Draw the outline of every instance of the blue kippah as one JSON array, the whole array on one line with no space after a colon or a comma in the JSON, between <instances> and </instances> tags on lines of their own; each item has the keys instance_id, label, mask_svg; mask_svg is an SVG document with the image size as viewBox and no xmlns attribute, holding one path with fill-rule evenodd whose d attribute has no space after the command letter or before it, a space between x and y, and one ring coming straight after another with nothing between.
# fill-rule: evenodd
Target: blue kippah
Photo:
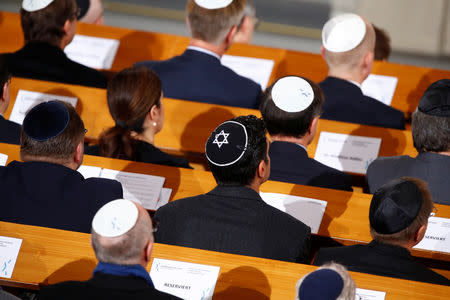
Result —
<instances>
[{"instance_id":1,"label":"blue kippah","mask_svg":"<svg viewBox=\"0 0 450 300\"><path fill-rule=\"evenodd\" d=\"M450 117L450 79L442 79L431 84L427 89L420 100L418 107L418 110L426 114L441 117Z\"/></svg>"},{"instance_id":2,"label":"blue kippah","mask_svg":"<svg viewBox=\"0 0 450 300\"><path fill-rule=\"evenodd\" d=\"M301 284L299 288L299 300L334 300L338 298L341 293L343 289L344 283L342 278L339 273L333 270L327 269L320 269L311 273L305 277Z\"/></svg>"},{"instance_id":3,"label":"blue kippah","mask_svg":"<svg viewBox=\"0 0 450 300\"><path fill-rule=\"evenodd\" d=\"M56 101L50 101L39 104L30 110L25 117L23 123L23 130L26 135L32 139L41 142L54 138L61 134L68 126L70 119L68 108L63 103Z\"/></svg>"}]
</instances>

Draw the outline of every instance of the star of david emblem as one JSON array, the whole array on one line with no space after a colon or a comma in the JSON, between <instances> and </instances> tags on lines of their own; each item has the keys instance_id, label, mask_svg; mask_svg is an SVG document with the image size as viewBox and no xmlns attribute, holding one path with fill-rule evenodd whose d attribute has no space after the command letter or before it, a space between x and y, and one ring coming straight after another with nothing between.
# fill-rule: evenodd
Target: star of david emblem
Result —
<instances>
[{"instance_id":1,"label":"star of david emblem","mask_svg":"<svg viewBox=\"0 0 450 300\"><path fill-rule=\"evenodd\" d=\"M223 144L228 144L228 140L227 139L229 135L229 133L225 133L223 129L220 133L215 135L215 141L214 139L213 144L217 144L219 148L220 149ZM219 137L221 136L223 137L219 142Z\"/></svg>"},{"instance_id":2,"label":"star of david emblem","mask_svg":"<svg viewBox=\"0 0 450 300\"><path fill-rule=\"evenodd\" d=\"M301 95L305 97L305 98L310 96L310 92L305 91L305 90L301 88L299 89L301 94Z\"/></svg>"}]
</instances>

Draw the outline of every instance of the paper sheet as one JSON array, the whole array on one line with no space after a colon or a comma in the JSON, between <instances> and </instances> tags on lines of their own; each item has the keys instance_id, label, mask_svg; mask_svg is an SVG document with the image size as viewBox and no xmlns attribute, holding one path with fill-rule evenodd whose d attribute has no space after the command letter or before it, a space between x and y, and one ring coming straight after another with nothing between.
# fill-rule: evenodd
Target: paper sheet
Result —
<instances>
[{"instance_id":1,"label":"paper sheet","mask_svg":"<svg viewBox=\"0 0 450 300\"><path fill-rule=\"evenodd\" d=\"M220 267L183 262L156 258L154 258L151 269L150 275L156 289L185 299L200 300L212 299L217 279L220 271Z\"/></svg>"},{"instance_id":2,"label":"paper sheet","mask_svg":"<svg viewBox=\"0 0 450 300\"><path fill-rule=\"evenodd\" d=\"M386 292L377 291L358 288L356 290L356 295L355 300L384 300L386 295Z\"/></svg>"},{"instance_id":3,"label":"paper sheet","mask_svg":"<svg viewBox=\"0 0 450 300\"><path fill-rule=\"evenodd\" d=\"M251 79L261 85L262 90L266 89L274 64L274 60L263 59L248 57L225 55L223 55L221 61L222 65L226 66L231 69L238 74L244 77Z\"/></svg>"},{"instance_id":4,"label":"paper sheet","mask_svg":"<svg viewBox=\"0 0 450 300\"><path fill-rule=\"evenodd\" d=\"M118 171L109 169L103 169L101 173L100 177L118 180L122 185L124 199L133 201L139 203L145 208L154 210L157 206L158 201L165 179L164 177L135 173Z\"/></svg>"},{"instance_id":5,"label":"paper sheet","mask_svg":"<svg viewBox=\"0 0 450 300\"><path fill-rule=\"evenodd\" d=\"M444 218L434 217L430 217L428 221L428 226L423 240L418 244L414 248L450 253L450 219Z\"/></svg>"},{"instance_id":6,"label":"paper sheet","mask_svg":"<svg viewBox=\"0 0 450 300\"><path fill-rule=\"evenodd\" d=\"M8 155L0 153L0 166L6 166L6 164L8 159Z\"/></svg>"},{"instance_id":7,"label":"paper sheet","mask_svg":"<svg viewBox=\"0 0 450 300\"><path fill-rule=\"evenodd\" d=\"M317 234L328 202L324 201L310 198L282 194L276 193L266 193L260 192L261 198L268 204L276 208L289 214L297 219L301 221L310 227L312 233Z\"/></svg>"},{"instance_id":8,"label":"paper sheet","mask_svg":"<svg viewBox=\"0 0 450 300\"><path fill-rule=\"evenodd\" d=\"M22 239L0 236L0 277L11 278L14 268L19 252L22 243Z\"/></svg>"},{"instance_id":9,"label":"paper sheet","mask_svg":"<svg viewBox=\"0 0 450 300\"><path fill-rule=\"evenodd\" d=\"M316 160L326 165L339 170L356 173L365 174L370 163L377 158L381 143L381 138L376 138L366 137L326 132L321 132L316 150L315 157Z\"/></svg>"},{"instance_id":10,"label":"paper sheet","mask_svg":"<svg viewBox=\"0 0 450 300\"><path fill-rule=\"evenodd\" d=\"M156 207L150 208L148 208L144 207L144 208L152 210L156 210L160 207L168 203L169 202L172 191L172 189L168 188L162 188L159 198L158 203L157 201Z\"/></svg>"},{"instance_id":11,"label":"paper sheet","mask_svg":"<svg viewBox=\"0 0 450 300\"><path fill-rule=\"evenodd\" d=\"M71 43L63 50L70 59L86 66L97 69L110 70L114 60L120 43L118 40L79 35L75 35L75 36Z\"/></svg>"},{"instance_id":12,"label":"paper sheet","mask_svg":"<svg viewBox=\"0 0 450 300\"><path fill-rule=\"evenodd\" d=\"M77 103L78 98L57 95L47 94L42 93L23 90L19 90L9 120L17 123L22 124L26 114L29 110L40 103L45 102L52 100L58 100L63 101L69 103L75 108Z\"/></svg>"},{"instance_id":13,"label":"paper sheet","mask_svg":"<svg viewBox=\"0 0 450 300\"><path fill-rule=\"evenodd\" d=\"M85 179L95 177L100 177L100 176L102 169L103 168L98 167L83 165L81 165L78 169L77 171L82 174Z\"/></svg>"},{"instance_id":14,"label":"paper sheet","mask_svg":"<svg viewBox=\"0 0 450 300\"><path fill-rule=\"evenodd\" d=\"M397 85L398 79L397 77L388 76L380 75L370 74L366 80L362 84L362 91L364 95L371 97L380 101L389 106L391 105L392 99Z\"/></svg>"}]
</instances>

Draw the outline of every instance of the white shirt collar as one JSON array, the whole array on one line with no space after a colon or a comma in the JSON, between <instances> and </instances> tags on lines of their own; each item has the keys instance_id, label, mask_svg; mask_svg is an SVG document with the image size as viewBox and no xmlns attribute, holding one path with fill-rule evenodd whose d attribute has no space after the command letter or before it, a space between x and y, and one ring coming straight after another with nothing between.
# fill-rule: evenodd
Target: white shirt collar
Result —
<instances>
[{"instance_id":1,"label":"white shirt collar","mask_svg":"<svg viewBox=\"0 0 450 300\"><path fill-rule=\"evenodd\" d=\"M361 89L362 88L361 84L355 81L349 80L348 79L349 82L357 86Z\"/></svg>"},{"instance_id":2,"label":"white shirt collar","mask_svg":"<svg viewBox=\"0 0 450 300\"><path fill-rule=\"evenodd\" d=\"M211 51L200 47L194 46L188 46L187 49L188 49L201 52L215 57L219 60L221 60L220 56L217 54Z\"/></svg>"},{"instance_id":3,"label":"white shirt collar","mask_svg":"<svg viewBox=\"0 0 450 300\"><path fill-rule=\"evenodd\" d=\"M303 145L299 144L296 144L301 147L307 152L307 148Z\"/></svg>"}]
</instances>

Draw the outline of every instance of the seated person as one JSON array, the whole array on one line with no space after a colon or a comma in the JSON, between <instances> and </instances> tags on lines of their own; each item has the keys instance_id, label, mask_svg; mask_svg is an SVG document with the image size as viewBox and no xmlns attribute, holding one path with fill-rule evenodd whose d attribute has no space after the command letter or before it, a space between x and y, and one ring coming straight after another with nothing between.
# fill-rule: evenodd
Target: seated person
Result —
<instances>
[{"instance_id":1,"label":"seated person","mask_svg":"<svg viewBox=\"0 0 450 300\"><path fill-rule=\"evenodd\" d=\"M356 292L356 285L344 266L334 263L327 263L316 270L304 276L297 282L296 289L296 296L295 300L355 300Z\"/></svg>"},{"instance_id":2,"label":"seated person","mask_svg":"<svg viewBox=\"0 0 450 300\"><path fill-rule=\"evenodd\" d=\"M107 83L106 77L100 72L70 60L63 51L67 45L71 42L75 34L77 19L77 6L74 0L23 0L21 12L20 10L21 22L26 46L14 53L3 54L7 62L9 70L13 76L42 80L51 81L95 87L105 88Z\"/></svg>"},{"instance_id":3,"label":"seated person","mask_svg":"<svg viewBox=\"0 0 450 300\"><path fill-rule=\"evenodd\" d=\"M367 273L375 275L393 277L410 280L446 285L450 285L450 281L441 275L427 268L412 257L410 252L424 237L427 228L429 216L433 209L432 199L424 181L415 178L403 177L389 182L381 187L373 196L370 206L369 217L371 234L373 239L368 245L358 245L343 247L321 248L316 256L314 264L319 265L329 261L333 261L342 264L352 271Z\"/></svg>"},{"instance_id":4,"label":"seated person","mask_svg":"<svg viewBox=\"0 0 450 300\"><path fill-rule=\"evenodd\" d=\"M109 201L123 197L122 187L120 183L114 180L95 178L84 179L82 175L76 171L83 161L85 127L82 120L71 105L63 102L55 101L50 101L39 104L29 111L25 117L22 129L20 155L23 162L13 161L5 167L0 167L0 187L2 194L3 207L0 211L0 221L39 226L89 233L93 216L100 207Z\"/></svg>"},{"instance_id":5,"label":"seated person","mask_svg":"<svg viewBox=\"0 0 450 300\"><path fill-rule=\"evenodd\" d=\"M187 25L191 32L191 39L189 47L183 54L165 61L146 61L138 63L155 71L162 81L165 97L217 104L250 108L257 108L259 104L259 98L261 91L261 86L249 79L241 76L221 64L221 57L231 45L239 24L244 15L245 0L187 0Z\"/></svg>"},{"instance_id":6,"label":"seated person","mask_svg":"<svg viewBox=\"0 0 450 300\"><path fill-rule=\"evenodd\" d=\"M160 223L155 238L156 242L215 251L288 261L305 263L309 262L310 228L295 218L265 203L259 195L260 185L268 179L270 172L270 160L268 156L268 144L264 122L254 116L241 116L221 124L213 131L206 144L206 156L213 175L218 185L208 193L171 202L159 208L154 215Z\"/></svg>"},{"instance_id":7,"label":"seated person","mask_svg":"<svg viewBox=\"0 0 450 300\"><path fill-rule=\"evenodd\" d=\"M403 113L373 98L363 95L361 85L371 72L374 59L375 33L373 26L358 15L350 14L335 16L324 25L322 33L322 54L328 66L328 77L319 84L325 96L322 118L346 122L400 129L406 128Z\"/></svg>"},{"instance_id":8,"label":"seated person","mask_svg":"<svg viewBox=\"0 0 450 300\"><path fill-rule=\"evenodd\" d=\"M146 267L150 261L153 247L153 234L152 222L147 211L141 206L130 201L120 199L108 203L99 209L93 218L92 225L91 243L97 258L99 262L93 273L92 278L85 282L69 281L41 288L39 299L43 300L54 299L135 299L180 299L155 289Z\"/></svg>"},{"instance_id":9,"label":"seated person","mask_svg":"<svg viewBox=\"0 0 450 300\"><path fill-rule=\"evenodd\" d=\"M262 94L260 110L267 128L272 140L270 147L269 154L271 161L271 169L270 180L289 182L299 184L352 191L350 175L327 166L309 157L306 148L314 139L323 103L323 95L319 87L310 80L295 76L287 76L278 80Z\"/></svg>"},{"instance_id":10,"label":"seated person","mask_svg":"<svg viewBox=\"0 0 450 300\"><path fill-rule=\"evenodd\" d=\"M422 97L416 110L412 116L412 134L414 145L419 154L414 158L409 156L383 157L378 158L369 165L366 176L371 194L388 181L403 176L409 176L419 178L427 182L434 202L437 203L450 205L450 177L448 176L450 168L450 79L442 79L429 86Z\"/></svg>"},{"instance_id":11,"label":"seated person","mask_svg":"<svg viewBox=\"0 0 450 300\"><path fill-rule=\"evenodd\" d=\"M250 44L253 36L254 31L257 25L256 10L253 0L246 0L244 12L244 16L241 20L240 25L239 23L238 29L233 41L235 43L241 43Z\"/></svg>"},{"instance_id":12,"label":"seated person","mask_svg":"<svg viewBox=\"0 0 450 300\"><path fill-rule=\"evenodd\" d=\"M0 143L20 144L20 138L21 126L14 122L5 119L3 115L8 108L10 101L10 85L11 77L6 66L4 58L0 56Z\"/></svg>"},{"instance_id":13,"label":"seated person","mask_svg":"<svg viewBox=\"0 0 450 300\"><path fill-rule=\"evenodd\" d=\"M77 17L78 21L85 23L98 24L104 24L103 7L102 0L76 0L76 2L80 12L80 15Z\"/></svg>"},{"instance_id":14,"label":"seated person","mask_svg":"<svg viewBox=\"0 0 450 300\"><path fill-rule=\"evenodd\" d=\"M387 61L391 53L391 40L388 33L384 30L372 24L375 32L376 38L374 53L374 60L381 61Z\"/></svg>"},{"instance_id":15,"label":"seated person","mask_svg":"<svg viewBox=\"0 0 450 300\"><path fill-rule=\"evenodd\" d=\"M161 82L156 74L144 67L133 67L122 71L115 76L108 86L107 93L107 99L110 113L116 124L114 127L110 128L101 135L99 139L99 145L88 147L85 154L99 155L103 156L178 167L190 168L188 161L186 159L174 157L161 151L153 145L155 135L162 129L164 121L164 109L162 101Z\"/></svg>"}]
</instances>

